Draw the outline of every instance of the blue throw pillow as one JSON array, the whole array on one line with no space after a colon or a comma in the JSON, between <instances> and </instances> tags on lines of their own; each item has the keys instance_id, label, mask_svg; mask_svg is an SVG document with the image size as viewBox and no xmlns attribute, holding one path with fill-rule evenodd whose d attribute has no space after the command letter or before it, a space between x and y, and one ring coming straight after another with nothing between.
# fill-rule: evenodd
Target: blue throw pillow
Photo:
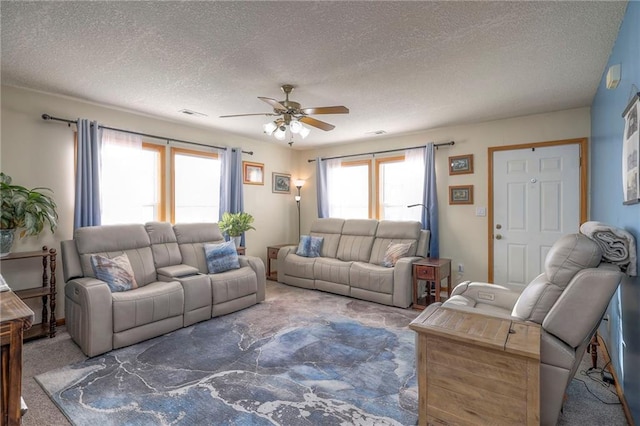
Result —
<instances>
[{"instance_id":1,"label":"blue throw pillow","mask_svg":"<svg viewBox=\"0 0 640 426\"><path fill-rule=\"evenodd\" d=\"M233 269L239 269L240 267L237 253L235 245L233 241L228 241L228 242L217 244L204 244L204 249L209 273L214 274L224 272Z\"/></svg>"},{"instance_id":2,"label":"blue throw pillow","mask_svg":"<svg viewBox=\"0 0 640 426\"><path fill-rule=\"evenodd\" d=\"M97 255L92 255L90 259L93 270L98 279L106 282L112 292L119 292L133 289L138 287L128 256L124 253L113 258Z\"/></svg>"},{"instance_id":3,"label":"blue throw pillow","mask_svg":"<svg viewBox=\"0 0 640 426\"><path fill-rule=\"evenodd\" d=\"M318 237L306 235L302 235L296 253L297 255L305 257L319 257L323 241L323 237Z\"/></svg>"}]
</instances>

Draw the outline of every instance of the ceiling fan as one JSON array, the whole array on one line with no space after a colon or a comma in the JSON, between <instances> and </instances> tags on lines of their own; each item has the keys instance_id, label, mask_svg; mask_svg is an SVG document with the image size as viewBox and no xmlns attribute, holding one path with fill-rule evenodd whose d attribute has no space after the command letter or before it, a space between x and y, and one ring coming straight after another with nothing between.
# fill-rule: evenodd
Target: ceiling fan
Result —
<instances>
[{"instance_id":1,"label":"ceiling fan","mask_svg":"<svg viewBox=\"0 0 640 426\"><path fill-rule=\"evenodd\" d=\"M272 134L279 139L283 141L287 127L293 133L299 133L304 138L310 131L299 124L303 123L328 132L336 127L333 125L309 116L317 114L345 114L349 113L349 109L344 106L330 106L324 107L302 108L300 103L289 100L289 95L293 90L295 86L288 84L283 84L280 89L285 93L285 101L280 101L265 97L259 97L257 98L268 104L273 108L273 112L267 113L261 113L239 114L219 116L223 118L262 115L280 117L273 121L264 125L264 132L270 135Z\"/></svg>"}]
</instances>

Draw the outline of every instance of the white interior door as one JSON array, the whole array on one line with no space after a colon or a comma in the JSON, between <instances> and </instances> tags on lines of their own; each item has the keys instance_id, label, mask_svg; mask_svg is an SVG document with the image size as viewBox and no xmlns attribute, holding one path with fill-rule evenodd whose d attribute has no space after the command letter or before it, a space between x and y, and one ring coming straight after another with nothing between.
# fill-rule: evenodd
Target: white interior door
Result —
<instances>
[{"instance_id":1,"label":"white interior door","mask_svg":"<svg viewBox=\"0 0 640 426\"><path fill-rule=\"evenodd\" d=\"M562 235L578 231L580 223L580 146L575 144L553 146L501 151L494 151L493 156L493 246L494 250L493 263L493 282L526 285L543 271L546 254L555 241Z\"/></svg>"}]
</instances>

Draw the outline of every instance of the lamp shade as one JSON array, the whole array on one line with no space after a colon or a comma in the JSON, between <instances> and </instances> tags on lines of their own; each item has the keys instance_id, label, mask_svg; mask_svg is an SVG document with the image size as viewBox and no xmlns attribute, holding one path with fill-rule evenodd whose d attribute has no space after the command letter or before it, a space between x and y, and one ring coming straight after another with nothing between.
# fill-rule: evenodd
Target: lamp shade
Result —
<instances>
[{"instance_id":1,"label":"lamp shade","mask_svg":"<svg viewBox=\"0 0 640 426\"><path fill-rule=\"evenodd\" d=\"M266 133L268 135L272 135L273 133L277 128L276 124L274 122L270 122L263 125L264 133Z\"/></svg>"},{"instance_id":2,"label":"lamp shade","mask_svg":"<svg viewBox=\"0 0 640 426\"><path fill-rule=\"evenodd\" d=\"M310 129L304 126L300 125L301 127L301 129L299 130L299 134L304 140L310 133Z\"/></svg>"},{"instance_id":3,"label":"lamp shade","mask_svg":"<svg viewBox=\"0 0 640 426\"><path fill-rule=\"evenodd\" d=\"M305 181L306 180L299 179L295 181L295 187L300 188L304 185Z\"/></svg>"},{"instance_id":4,"label":"lamp shade","mask_svg":"<svg viewBox=\"0 0 640 426\"><path fill-rule=\"evenodd\" d=\"M290 126L289 124L290 130L291 132L295 134L299 133L302 129L303 128L302 124L298 121L291 121Z\"/></svg>"},{"instance_id":5,"label":"lamp shade","mask_svg":"<svg viewBox=\"0 0 640 426\"><path fill-rule=\"evenodd\" d=\"M286 131L280 128L278 128L273 134L276 139L280 140L284 140L286 136Z\"/></svg>"}]
</instances>

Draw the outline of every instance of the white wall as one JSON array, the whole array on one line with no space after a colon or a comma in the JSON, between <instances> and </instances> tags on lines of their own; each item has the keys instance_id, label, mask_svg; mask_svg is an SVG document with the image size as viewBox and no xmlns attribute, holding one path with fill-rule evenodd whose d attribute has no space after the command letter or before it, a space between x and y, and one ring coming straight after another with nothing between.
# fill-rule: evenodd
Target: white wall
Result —
<instances>
[{"instance_id":1,"label":"white wall","mask_svg":"<svg viewBox=\"0 0 640 426\"><path fill-rule=\"evenodd\" d=\"M440 224L440 256L452 258L454 267L461 262L465 267L464 276L454 272L454 282L469 279L480 281L487 280L487 217L475 217L475 206L487 206L487 147L583 137L590 136L590 110L586 108L432 130L399 137L380 137L352 144L333 145L322 149L297 151L271 143L218 132L197 126L197 120L190 126L57 96L3 86L2 93L0 156L1 170L14 178L15 183L29 187L46 186L52 189L59 207L60 225L54 236L47 232L37 238L31 237L15 242L14 251L35 250L46 244L59 250L59 241L72 238L73 194L73 126L69 127L62 123L46 122L39 117L44 113L67 119L88 118L110 126L213 145L232 146L254 151L254 156L245 155L244 160L265 164L265 186L244 185L245 210L255 216L256 231L247 232L247 250L249 255L259 256L266 262L266 245L297 241L297 214L294 199L295 187L290 195L273 194L271 190L271 172L291 173L292 179L302 178L307 181L302 190L302 232L308 232L311 223L317 216L315 181L315 163L308 163L306 159L423 145L432 141L438 143L452 140L457 143L452 147L442 147L436 153ZM2 263L2 272L15 289L27 288L40 280L39 264L33 260ZM474 184L474 205L448 206L448 185ZM448 176L448 155L474 154L474 174ZM64 317L64 297L61 264L58 260L58 317ZM33 308L37 315L40 309L36 303ZM32 273L21 272L30 268Z\"/></svg>"},{"instance_id":2,"label":"white wall","mask_svg":"<svg viewBox=\"0 0 640 426\"><path fill-rule=\"evenodd\" d=\"M488 160L487 151L489 147L585 137L590 137L590 112L588 107L557 112L432 130L405 136L374 139L346 145L337 145L315 150L297 152L297 165L295 173L307 181L302 190L302 233L308 232L310 225L317 216L315 181L315 162L309 164L308 159L418 146L431 142L440 143L454 140L456 145L440 147L436 155L436 167L439 207L440 257L452 258L453 279L454 283L465 280L486 281L488 276L488 244L487 217L475 217L476 206L488 207ZM448 201L448 185L474 184L474 204L449 206ZM448 156L474 154L474 173L452 176L448 175ZM457 273L457 266L461 262L464 266L464 274Z\"/></svg>"},{"instance_id":3,"label":"white wall","mask_svg":"<svg viewBox=\"0 0 640 426\"><path fill-rule=\"evenodd\" d=\"M40 118L43 113L62 118L74 120L80 117L95 120L108 126L212 145L238 147L255 152L253 156L243 154L243 160L265 164L265 186L244 185L245 211L254 215L256 231L249 231L246 235L247 254L261 257L266 262L266 245L297 239L297 217L293 195L274 194L271 190L271 172L292 173L291 167L294 163L294 154L288 146L281 147L273 143L248 139L199 127L195 117L193 127L181 124L66 98L10 87L2 86L1 113L0 170L13 177L14 183L28 187L46 186L52 189L58 206L59 226L54 235L47 231L37 237L29 237L15 242L12 251L39 250L43 244L59 250L59 241L72 238L74 195L74 126L69 127L62 122L47 122ZM34 286L41 282L41 264L37 259L2 262L2 273L12 288L17 290ZM57 270L57 318L64 317L64 285L61 259L58 255ZM32 301L31 305L39 320L40 305Z\"/></svg>"}]
</instances>

